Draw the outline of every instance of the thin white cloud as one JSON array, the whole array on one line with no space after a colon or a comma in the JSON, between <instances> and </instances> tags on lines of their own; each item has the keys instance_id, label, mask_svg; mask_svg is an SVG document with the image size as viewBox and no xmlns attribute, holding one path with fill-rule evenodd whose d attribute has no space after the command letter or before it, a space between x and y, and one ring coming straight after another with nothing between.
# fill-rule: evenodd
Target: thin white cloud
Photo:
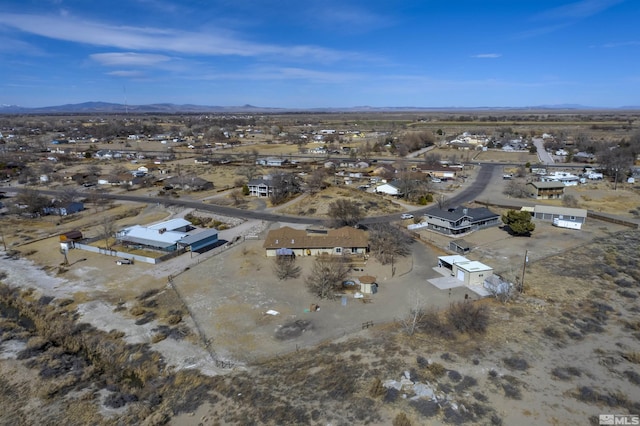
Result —
<instances>
[{"instance_id":1,"label":"thin white cloud","mask_svg":"<svg viewBox=\"0 0 640 426\"><path fill-rule=\"evenodd\" d=\"M126 66L140 66L145 67L152 66L167 62L171 60L169 56L157 54L144 54L132 52L116 52L112 53L103 53L90 55L90 58L102 65L107 66L115 66L119 67Z\"/></svg>"},{"instance_id":2,"label":"thin white cloud","mask_svg":"<svg viewBox=\"0 0 640 426\"><path fill-rule=\"evenodd\" d=\"M327 27L335 28L342 32L365 32L377 29L388 27L394 24L393 19L389 16L385 16L378 14L366 9L342 3L338 3L329 7L324 3L321 7L311 8L306 12L310 18L315 22L320 22L323 27Z\"/></svg>"},{"instance_id":3,"label":"thin white cloud","mask_svg":"<svg viewBox=\"0 0 640 426\"><path fill-rule=\"evenodd\" d=\"M471 56L472 58L485 59L493 59L498 58L502 56L502 54L496 53L485 53L481 54L476 54Z\"/></svg>"},{"instance_id":4,"label":"thin white cloud","mask_svg":"<svg viewBox=\"0 0 640 426\"><path fill-rule=\"evenodd\" d=\"M118 77L129 78L139 78L145 76L143 75L145 74L140 71L134 70L120 70L116 71L108 72L107 75Z\"/></svg>"},{"instance_id":5,"label":"thin white cloud","mask_svg":"<svg viewBox=\"0 0 640 426\"><path fill-rule=\"evenodd\" d=\"M539 14L534 17L535 20L578 20L587 18L598 14L626 0L582 0L577 2L553 8Z\"/></svg>"},{"instance_id":6,"label":"thin white cloud","mask_svg":"<svg viewBox=\"0 0 640 426\"><path fill-rule=\"evenodd\" d=\"M562 23L562 24L542 26L533 28L521 32L516 36L519 38L526 38L535 37L555 32L567 27L571 24L567 23Z\"/></svg>"},{"instance_id":7,"label":"thin white cloud","mask_svg":"<svg viewBox=\"0 0 640 426\"><path fill-rule=\"evenodd\" d=\"M313 46L300 45L286 46L258 43L242 40L229 32L220 29L218 33L194 32L144 27L118 26L60 16L17 14L0 14L0 24L17 29L23 32L53 39L91 45L129 50L160 51L194 55L231 55L247 57L272 56L330 62L349 57L354 57L353 53Z\"/></svg>"},{"instance_id":8,"label":"thin white cloud","mask_svg":"<svg viewBox=\"0 0 640 426\"><path fill-rule=\"evenodd\" d=\"M625 42L621 42L607 43L602 45L603 48L615 48L633 46L640 46L640 41L627 41Z\"/></svg>"},{"instance_id":9,"label":"thin white cloud","mask_svg":"<svg viewBox=\"0 0 640 426\"><path fill-rule=\"evenodd\" d=\"M627 0L583 0L546 10L531 17L531 22L542 23L534 28L527 29L517 34L516 38L530 38L552 33L563 29L572 25L581 20L589 18L603 12L608 9Z\"/></svg>"},{"instance_id":10,"label":"thin white cloud","mask_svg":"<svg viewBox=\"0 0 640 426\"><path fill-rule=\"evenodd\" d=\"M263 80L269 80L274 81L281 80L285 81L290 80L303 80L313 83L336 84L361 81L368 76L357 73L322 71L302 68L290 67L261 67L242 72L230 73L222 73L212 72L205 74L200 74L195 78L205 80L252 80L256 81Z\"/></svg>"},{"instance_id":11,"label":"thin white cloud","mask_svg":"<svg viewBox=\"0 0 640 426\"><path fill-rule=\"evenodd\" d=\"M48 53L39 47L33 45L24 41L11 38L1 37L0 35L0 53L19 53L23 55L40 56L46 56Z\"/></svg>"}]
</instances>

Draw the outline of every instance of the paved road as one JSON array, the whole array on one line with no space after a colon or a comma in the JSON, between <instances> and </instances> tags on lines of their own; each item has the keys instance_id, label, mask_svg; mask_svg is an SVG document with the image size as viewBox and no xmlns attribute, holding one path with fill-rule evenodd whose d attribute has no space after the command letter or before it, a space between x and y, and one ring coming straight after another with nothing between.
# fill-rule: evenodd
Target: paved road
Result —
<instances>
[{"instance_id":1,"label":"paved road","mask_svg":"<svg viewBox=\"0 0 640 426\"><path fill-rule=\"evenodd\" d=\"M325 223L327 219L292 216L262 211L247 210L190 200L159 197L105 193L100 195L106 199L154 204L160 204L173 205L207 211L226 216L277 222L284 222L298 224L306 224L321 225ZM489 164L482 164L476 178L468 187L447 200L447 205L456 206L473 200L482 193L489 183L495 167L503 165ZM364 218L360 223L365 224L383 223L398 219L398 214L388 215ZM412 211L415 215L421 215L430 210L437 208L437 205L431 206ZM59 195L62 191L48 190L39 190L40 193L48 195ZM5 188L10 191L19 191L23 189L22 188Z\"/></svg>"},{"instance_id":2,"label":"paved road","mask_svg":"<svg viewBox=\"0 0 640 426\"><path fill-rule=\"evenodd\" d=\"M544 145L544 140L541 138L533 138L533 143L536 147L538 157L541 162L546 165L550 165L554 164L554 160L551 154L545 150Z\"/></svg>"}]
</instances>

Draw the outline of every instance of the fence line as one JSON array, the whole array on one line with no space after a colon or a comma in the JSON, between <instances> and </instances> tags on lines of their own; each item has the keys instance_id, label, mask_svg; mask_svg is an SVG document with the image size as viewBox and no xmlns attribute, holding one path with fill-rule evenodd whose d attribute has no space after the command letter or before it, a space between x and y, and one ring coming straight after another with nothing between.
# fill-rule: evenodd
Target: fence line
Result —
<instances>
[{"instance_id":1,"label":"fence line","mask_svg":"<svg viewBox=\"0 0 640 426\"><path fill-rule=\"evenodd\" d=\"M92 246L86 244L78 243L74 243L74 247L78 249L90 252L111 256L118 257L133 259L136 261L153 264L158 264L158 259L154 258L150 258L145 256L137 255L126 252L122 252L110 249Z\"/></svg>"},{"instance_id":2,"label":"fence line","mask_svg":"<svg viewBox=\"0 0 640 426\"><path fill-rule=\"evenodd\" d=\"M368 321L363 323L362 324L362 329L366 329L374 326L374 322L372 321Z\"/></svg>"},{"instance_id":3,"label":"fence line","mask_svg":"<svg viewBox=\"0 0 640 426\"><path fill-rule=\"evenodd\" d=\"M639 227L638 223L623 219L624 218L618 218L596 212L597 211L587 210L587 217L599 220L606 222L617 224L629 227L633 229L638 229ZM494 203L488 201L484 201L476 200L475 202L482 205L508 209L517 209L521 207L514 205Z\"/></svg>"},{"instance_id":4,"label":"fence line","mask_svg":"<svg viewBox=\"0 0 640 426\"><path fill-rule=\"evenodd\" d=\"M330 344L342 337L367 330L374 325L373 321L368 321L362 324L370 323L371 325L367 328L355 325L343 328L332 335L327 337L320 337L316 339L313 339L302 345L298 342L292 342L288 345L283 342L284 350L272 354L268 354L264 356L255 355L245 360L248 363L259 365L263 363L268 362L273 359L281 359L286 356L304 349L309 349L326 344Z\"/></svg>"},{"instance_id":5,"label":"fence line","mask_svg":"<svg viewBox=\"0 0 640 426\"><path fill-rule=\"evenodd\" d=\"M173 290L193 321L203 346L210 356L210 357L218 368L233 368L233 363L217 359L211 347L214 339L208 339L202 328L198 322L196 317L184 299L174 283L172 275L168 275L168 286Z\"/></svg>"}]
</instances>

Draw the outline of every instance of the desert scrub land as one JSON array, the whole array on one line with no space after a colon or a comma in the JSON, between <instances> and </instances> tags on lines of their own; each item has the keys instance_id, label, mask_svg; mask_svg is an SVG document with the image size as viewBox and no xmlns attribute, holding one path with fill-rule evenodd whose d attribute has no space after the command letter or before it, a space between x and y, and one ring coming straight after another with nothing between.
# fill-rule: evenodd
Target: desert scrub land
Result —
<instances>
[{"instance_id":1,"label":"desert scrub land","mask_svg":"<svg viewBox=\"0 0 640 426\"><path fill-rule=\"evenodd\" d=\"M168 370L153 345L127 343L121 331L104 332L77 321L74 299L57 300L32 291L1 286L0 367L2 382L0 423L23 424L58 422L74 424L311 424L381 424L410 425L437 424L594 424L599 413L639 413L640 370L638 305L640 278L637 254L640 247L640 230L624 230L585 245L529 264L525 293L505 304L493 299L459 303L455 309L423 312L412 335L407 333L406 321L381 324L350 336L228 371L223 375L207 377L194 370ZM163 291L151 290L138 295L134 302L120 308L125 315L143 319L146 312L153 312L165 326L154 339L164 342L180 337L186 311L164 308ZM465 313L472 313L485 327L469 327Z\"/></svg>"},{"instance_id":2,"label":"desert scrub land","mask_svg":"<svg viewBox=\"0 0 640 426\"><path fill-rule=\"evenodd\" d=\"M404 211L405 209L391 199L378 194L370 193L353 188L345 187L337 187L333 186L313 195L308 195L301 197L299 202L294 202L289 204L283 209L278 210L278 213L291 215L304 216L328 217L329 205L337 199L350 199L356 202L364 213L368 216L385 215Z\"/></svg>"}]
</instances>

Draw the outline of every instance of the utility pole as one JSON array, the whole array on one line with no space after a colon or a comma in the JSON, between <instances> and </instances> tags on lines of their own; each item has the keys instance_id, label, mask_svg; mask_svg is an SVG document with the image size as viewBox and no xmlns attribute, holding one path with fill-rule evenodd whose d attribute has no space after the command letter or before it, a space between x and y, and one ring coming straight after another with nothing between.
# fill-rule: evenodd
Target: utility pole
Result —
<instances>
[{"instance_id":1,"label":"utility pole","mask_svg":"<svg viewBox=\"0 0 640 426\"><path fill-rule=\"evenodd\" d=\"M520 287L520 293L524 293L524 289L525 281L524 283L525 278L526 266L528 262L528 250L525 250L525 254L524 259L522 273Z\"/></svg>"}]
</instances>

